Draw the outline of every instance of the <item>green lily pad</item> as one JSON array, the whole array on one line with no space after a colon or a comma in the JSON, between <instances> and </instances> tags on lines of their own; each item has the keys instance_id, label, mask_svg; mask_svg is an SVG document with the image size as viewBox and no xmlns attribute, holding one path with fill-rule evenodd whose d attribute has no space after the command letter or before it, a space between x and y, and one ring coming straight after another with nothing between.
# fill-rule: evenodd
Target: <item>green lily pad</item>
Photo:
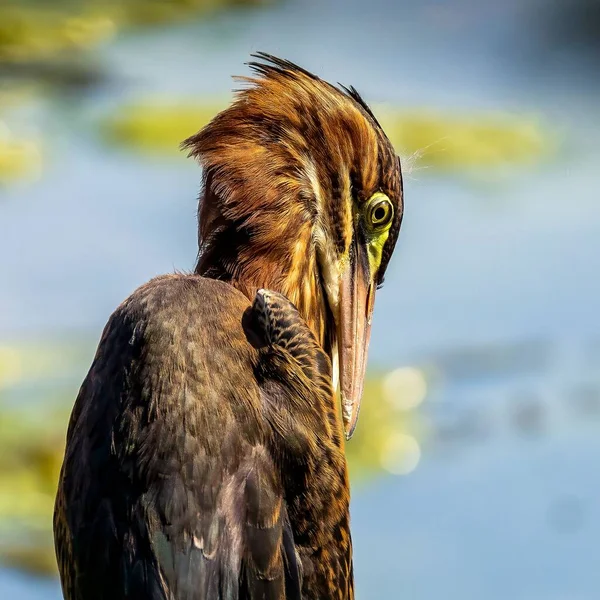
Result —
<instances>
[{"instance_id":1,"label":"green lily pad","mask_svg":"<svg viewBox=\"0 0 600 600\"><path fill-rule=\"evenodd\" d=\"M543 128L537 117L485 113L469 116L375 106L374 111L408 168L423 166L446 172L501 169L507 167L531 166L552 156L558 149L558 140ZM123 106L101 120L100 127L104 139L113 144L140 152L174 155L178 152L180 143L208 123L213 116L228 105L226 101L211 100L185 101L156 99Z\"/></svg>"}]
</instances>

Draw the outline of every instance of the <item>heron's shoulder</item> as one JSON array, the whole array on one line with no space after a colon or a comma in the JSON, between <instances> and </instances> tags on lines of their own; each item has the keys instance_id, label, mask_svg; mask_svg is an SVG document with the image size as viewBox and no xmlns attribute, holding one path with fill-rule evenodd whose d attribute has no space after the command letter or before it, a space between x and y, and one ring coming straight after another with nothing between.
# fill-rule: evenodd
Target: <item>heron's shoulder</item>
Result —
<instances>
[{"instance_id":1,"label":"heron's shoulder","mask_svg":"<svg viewBox=\"0 0 600 600\"><path fill-rule=\"evenodd\" d=\"M232 286L227 283L193 274L185 274L175 273L154 278L134 291L118 308L116 312L134 314L145 317L191 314L201 314L227 311L232 313L245 310L250 304L248 298Z\"/></svg>"},{"instance_id":2,"label":"heron's shoulder","mask_svg":"<svg viewBox=\"0 0 600 600\"><path fill-rule=\"evenodd\" d=\"M160 345L184 338L199 338L242 337L242 320L244 312L250 305L248 298L232 286L224 282L206 278L193 274L175 274L158 276L138 288L114 311L109 320L105 332L118 330L130 332L132 339L143 337L157 341L165 336Z\"/></svg>"}]
</instances>

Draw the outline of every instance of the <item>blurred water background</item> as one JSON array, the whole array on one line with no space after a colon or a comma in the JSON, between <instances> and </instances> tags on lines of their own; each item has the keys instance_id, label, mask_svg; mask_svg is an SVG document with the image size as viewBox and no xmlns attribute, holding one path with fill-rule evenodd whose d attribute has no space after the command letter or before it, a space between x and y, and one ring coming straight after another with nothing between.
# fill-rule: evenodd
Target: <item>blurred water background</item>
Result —
<instances>
[{"instance_id":1,"label":"blurred water background","mask_svg":"<svg viewBox=\"0 0 600 600\"><path fill-rule=\"evenodd\" d=\"M296 0L261 2L190 0L0 2L0 563L0 598L52 600L60 598L50 532L52 505L68 414L109 314L132 290L156 274L192 268L196 252L196 202L200 169L177 151L178 142L201 127L230 98L231 74L245 74L250 52L261 50L286 57L330 80L354 85L373 107L405 161L406 208L403 229L383 290L379 293L371 347L370 374L357 435L348 446L354 482L353 528L358 599L575 600L598 598L600 586L596 541L600 535L600 482L594 465L600 458L600 150L600 3L594 0L420 0Z\"/></svg>"}]
</instances>

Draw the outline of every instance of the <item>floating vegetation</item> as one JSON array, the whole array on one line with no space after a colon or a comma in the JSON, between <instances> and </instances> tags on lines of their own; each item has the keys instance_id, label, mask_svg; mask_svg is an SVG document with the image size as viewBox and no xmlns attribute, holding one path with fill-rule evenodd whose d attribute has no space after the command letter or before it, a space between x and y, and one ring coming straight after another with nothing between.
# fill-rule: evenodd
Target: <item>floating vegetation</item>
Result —
<instances>
[{"instance_id":1,"label":"floating vegetation","mask_svg":"<svg viewBox=\"0 0 600 600\"><path fill-rule=\"evenodd\" d=\"M51 4L40 1L2 7L2 18L0 22L0 62L19 62L52 60L61 55L90 49L113 38L119 30L132 27L144 27L173 22L206 15L228 6L259 5L267 3L259 0L123 0L119 1L93 0L74 2L55 2Z\"/></svg>"},{"instance_id":2,"label":"floating vegetation","mask_svg":"<svg viewBox=\"0 0 600 600\"><path fill-rule=\"evenodd\" d=\"M34 139L22 139L12 135L7 126L0 119L0 183L20 179L33 179L40 175L42 164L42 159L41 146L40 142Z\"/></svg>"},{"instance_id":3,"label":"floating vegetation","mask_svg":"<svg viewBox=\"0 0 600 600\"><path fill-rule=\"evenodd\" d=\"M500 114L459 115L430 112L401 112L384 109L380 121L401 154L418 165L450 171L461 169L484 169L517 166L530 166L552 155L556 150L556 142L550 134L543 130L537 118Z\"/></svg>"},{"instance_id":4,"label":"floating vegetation","mask_svg":"<svg viewBox=\"0 0 600 600\"><path fill-rule=\"evenodd\" d=\"M410 376L404 378L392 376L393 370L389 375L373 375L366 381L361 407L359 424L352 439L346 446L346 452L354 481L360 481L385 471L395 474L407 474L416 467L420 457L419 436L419 423L413 410L419 403L415 398L423 399L422 379L410 381Z\"/></svg>"},{"instance_id":5,"label":"floating vegetation","mask_svg":"<svg viewBox=\"0 0 600 600\"><path fill-rule=\"evenodd\" d=\"M112 6L118 6L120 21L126 26L149 26L171 22L176 22L191 17L205 16L227 7L258 6L269 4L269 0L126 0L125 2Z\"/></svg>"},{"instance_id":6,"label":"floating vegetation","mask_svg":"<svg viewBox=\"0 0 600 600\"><path fill-rule=\"evenodd\" d=\"M411 167L429 167L444 171L495 169L514 166L530 166L552 155L557 149L556 141L541 126L535 118L485 114L465 116L379 107L375 106L374 111L400 154ZM181 141L201 128L220 110L227 105L226 101L202 101L194 102L153 100L124 106L102 120L100 126L106 140L137 151L157 153L176 154Z\"/></svg>"},{"instance_id":7,"label":"floating vegetation","mask_svg":"<svg viewBox=\"0 0 600 600\"><path fill-rule=\"evenodd\" d=\"M67 51L80 50L90 48L112 37L117 29L114 21L108 16L81 13L73 14L54 8L28 5L3 8L0 24L0 62L18 62L47 60Z\"/></svg>"},{"instance_id":8,"label":"floating vegetation","mask_svg":"<svg viewBox=\"0 0 600 600\"><path fill-rule=\"evenodd\" d=\"M42 155L41 142L36 138L19 137L12 132L3 118L4 115L17 108L23 103L31 98L33 91L31 86L0 86L0 184L20 179L35 179L40 174L42 166Z\"/></svg>"},{"instance_id":9,"label":"floating vegetation","mask_svg":"<svg viewBox=\"0 0 600 600\"><path fill-rule=\"evenodd\" d=\"M42 419L32 417L32 410L4 408L0 420L0 561L7 565L41 575L54 575L56 568L52 540L52 516L55 492L63 454L64 435L67 419L66 410L44 415Z\"/></svg>"},{"instance_id":10,"label":"floating vegetation","mask_svg":"<svg viewBox=\"0 0 600 600\"><path fill-rule=\"evenodd\" d=\"M227 101L216 101L193 104L188 103L166 102L157 101L145 102L123 106L113 114L105 117L100 124L100 131L105 140L116 145L142 152L178 155L181 142L205 125L221 110L227 106Z\"/></svg>"}]
</instances>

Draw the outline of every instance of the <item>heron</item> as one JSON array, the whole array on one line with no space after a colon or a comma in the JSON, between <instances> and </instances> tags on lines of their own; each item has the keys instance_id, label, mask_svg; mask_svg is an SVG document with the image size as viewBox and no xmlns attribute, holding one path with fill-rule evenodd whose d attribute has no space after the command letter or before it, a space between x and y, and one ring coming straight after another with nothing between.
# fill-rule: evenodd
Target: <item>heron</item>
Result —
<instances>
[{"instance_id":1,"label":"heron","mask_svg":"<svg viewBox=\"0 0 600 600\"><path fill-rule=\"evenodd\" d=\"M136 290L111 314L72 410L54 513L55 544L63 594L67 600L164 600L353 599L354 587L349 511L349 479L344 447L357 423L364 380L376 290L381 285L397 239L403 215L403 190L400 160L371 110L354 88L333 85L289 61L258 52L231 105L182 145L202 166L198 237L199 251L194 272L158 276Z\"/></svg>"}]
</instances>

